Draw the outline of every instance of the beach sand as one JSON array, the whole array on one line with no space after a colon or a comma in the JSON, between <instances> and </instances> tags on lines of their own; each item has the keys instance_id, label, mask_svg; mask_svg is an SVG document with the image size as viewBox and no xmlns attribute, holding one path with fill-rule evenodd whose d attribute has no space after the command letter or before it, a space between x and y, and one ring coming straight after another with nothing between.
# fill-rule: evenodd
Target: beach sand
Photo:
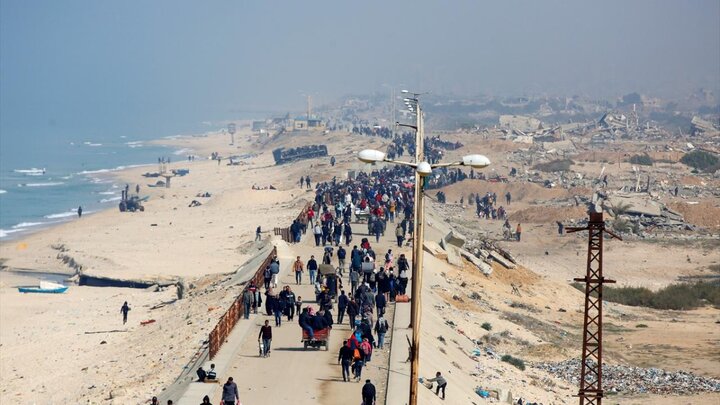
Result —
<instances>
[{"instance_id":1,"label":"beach sand","mask_svg":"<svg viewBox=\"0 0 720 405\"><path fill-rule=\"evenodd\" d=\"M159 140L203 157L217 151L223 156L251 154L236 167L204 159L171 163L172 168L190 168L190 175L172 178L171 188L149 188L156 180L140 176L149 168L138 168L113 174L131 187L141 184L141 195L150 197L142 213L121 213L115 209L93 214L18 240L0 243L0 256L5 267L30 271L75 273L61 258L67 256L87 274L112 278L175 281L183 279L190 287L185 298L177 301L174 285L160 290L71 286L65 295L22 295L14 287L28 280L0 271L0 403L143 403L173 382L201 346L218 319L242 288L221 286L260 246L253 241L256 226L262 226L266 240L275 226L288 226L313 193L297 184L300 177L310 173L314 182L344 177L347 171L366 168L353 155L363 148L381 148L382 139L346 134L284 134L276 139L261 139L242 129L236 136L236 145L228 145L227 134ZM554 224L547 221L527 226L522 247L508 246L529 270L497 271L489 280L471 269L459 269L431 256L425 262L433 271L427 276L424 288L429 297L425 302L421 375L430 376L436 369L457 374L452 376L453 404L476 400L475 386L512 388L514 392L551 400L568 397L576 388L556 380L554 392L545 392L543 380L547 375L533 371L530 379L509 365L483 357L479 369L468 353L474 347L470 339L491 335L479 326L489 320L495 332L510 331L514 339L498 348L534 361L578 357L579 341L556 341L506 315L524 311L510 306L515 299L542 310L533 316L575 337L581 324L581 294L565 284L567 279L581 274L585 262L574 251L583 247L581 239L548 240ZM682 322L691 323L699 333L684 341L673 338L676 348L663 350L664 337L648 332L626 333L624 343L608 333L610 358L623 362L633 361L671 368L681 356L687 360L682 367L717 378L716 353L706 358L718 336L713 324L718 310L703 310L671 314L611 305L610 322L630 328L639 320L649 324L653 331L665 330L677 337L683 335ZM682 267L680 259L664 265L663 246L608 243L608 269L621 282L664 285L716 259L713 252L696 256L702 264ZM276 167L271 157L272 148L297 146L306 143L324 143L339 162L331 169L328 159L314 159ZM481 143L499 171L505 171L505 153L517 146L498 141ZM553 198L566 191L528 189L527 200L520 199L518 208L528 208L534 199ZM632 263L642 270L621 266L616 255L644 256ZM643 357L646 351L630 349L626 346L663 351L655 362ZM132 308L127 325L123 325L119 307L127 300ZM523 299L511 295L510 282L523 284ZM441 403L434 395L423 389L423 403ZM476 290L483 298L480 306L466 296ZM483 232L493 233L500 223L483 225ZM253 185L267 187L272 184L278 190L252 190ZM553 247L551 260L542 260L548 246ZM236 378L251 374L253 370L239 370ZM430 222L451 222L439 215ZM213 194L210 198L195 197L204 191ZM448 341L447 347L437 341L440 334ZM449 154L462 154L476 145ZM187 207L195 199L203 205ZM446 324L450 316L457 326ZM141 321L156 321L143 327Z\"/></svg>"}]
</instances>

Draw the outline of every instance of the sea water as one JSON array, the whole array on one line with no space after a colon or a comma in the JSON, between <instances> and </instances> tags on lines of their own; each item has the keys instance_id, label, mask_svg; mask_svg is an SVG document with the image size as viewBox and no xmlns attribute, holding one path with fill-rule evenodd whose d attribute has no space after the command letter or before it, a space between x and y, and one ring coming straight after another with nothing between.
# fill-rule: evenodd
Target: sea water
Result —
<instances>
[{"instance_id":1,"label":"sea water","mask_svg":"<svg viewBox=\"0 0 720 405\"><path fill-rule=\"evenodd\" d=\"M77 218L77 207L82 206L84 215L110 208L117 209L124 183L120 184L111 176L112 172L139 165L146 165L149 172L157 171L157 162L159 157L170 157L172 161L183 160L190 151L182 151L183 155L176 155L172 149L148 144L147 141L118 136L111 139L94 140L90 139L68 140L50 139L27 150L27 143L3 142L0 152L0 240L8 240L42 228ZM129 184L133 193L136 184ZM141 194L143 187L147 184L141 183Z\"/></svg>"}]
</instances>

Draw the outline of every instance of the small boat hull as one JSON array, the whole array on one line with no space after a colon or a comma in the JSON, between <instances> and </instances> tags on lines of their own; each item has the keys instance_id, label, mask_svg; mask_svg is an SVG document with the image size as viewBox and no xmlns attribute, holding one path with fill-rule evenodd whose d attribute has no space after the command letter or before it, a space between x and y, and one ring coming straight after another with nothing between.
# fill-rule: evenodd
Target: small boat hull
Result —
<instances>
[{"instance_id":1,"label":"small boat hull","mask_svg":"<svg viewBox=\"0 0 720 405\"><path fill-rule=\"evenodd\" d=\"M33 287L18 287L18 291L22 293L38 293L55 294L64 293L68 289L67 285L62 287L54 288L47 289L49 288Z\"/></svg>"}]
</instances>

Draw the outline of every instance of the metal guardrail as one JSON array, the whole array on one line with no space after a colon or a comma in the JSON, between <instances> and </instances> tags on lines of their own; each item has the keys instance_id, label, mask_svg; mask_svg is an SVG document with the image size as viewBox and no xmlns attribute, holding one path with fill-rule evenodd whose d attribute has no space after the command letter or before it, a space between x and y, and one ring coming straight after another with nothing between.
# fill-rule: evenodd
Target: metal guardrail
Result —
<instances>
[{"instance_id":1,"label":"metal guardrail","mask_svg":"<svg viewBox=\"0 0 720 405\"><path fill-rule=\"evenodd\" d=\"M274 235L279 236L286 242L291 243L292 241L292 236L290 231L290 227L281 228L275 227L274 230ZM312 205L312 202L307 202L305 206L296 219L299 222L306 228L309 221L307 215L308 211Z\"/></svg>"},{"instance_id":2,"label":"metal guardrail","mask_svg":"<svg viewBox=\"0 0 720 405\"><path fill-rule=\"evenodd\" d=\"M268 255L255 273L251 280L248 280L248 284L243 289L228 309L222 316L215 327L211 332L209 336L209 357L212 360L225 342L227 338L238 321L243 312L242 303L242 295L249 286L249 281L254 281L256 285L262 285L263 281L263 274L265 269L271 262L277 253L277 248L273 247L272 251Z\"/></svg>"}]
</instances>

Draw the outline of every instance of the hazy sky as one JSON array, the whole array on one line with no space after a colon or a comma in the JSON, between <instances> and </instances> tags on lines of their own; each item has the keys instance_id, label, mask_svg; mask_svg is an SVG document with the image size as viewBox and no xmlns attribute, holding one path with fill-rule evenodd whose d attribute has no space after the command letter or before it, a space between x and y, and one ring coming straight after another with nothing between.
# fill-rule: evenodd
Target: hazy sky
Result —
<instances>
[{"instance_id":1,"label":"hazy sky","mask_svg":"<svg viewBox=\"0 0 720 405\"><path fill-rule=\"evenodd\" d=\"M323 102L344 94L387 91L382 84L403 85L414 89L463 94L488 93L514 95L540 93L611 96L634 90L661 95L701 86L720 87L720 1L607 1L597 2L543 1L245 1L60 1L0 0L0 135L7 137L20 131L70 133L122 133L166 135L203 121L233 118L244 111L303 110L305 93Z\"/></svg>"}]
</instances>

